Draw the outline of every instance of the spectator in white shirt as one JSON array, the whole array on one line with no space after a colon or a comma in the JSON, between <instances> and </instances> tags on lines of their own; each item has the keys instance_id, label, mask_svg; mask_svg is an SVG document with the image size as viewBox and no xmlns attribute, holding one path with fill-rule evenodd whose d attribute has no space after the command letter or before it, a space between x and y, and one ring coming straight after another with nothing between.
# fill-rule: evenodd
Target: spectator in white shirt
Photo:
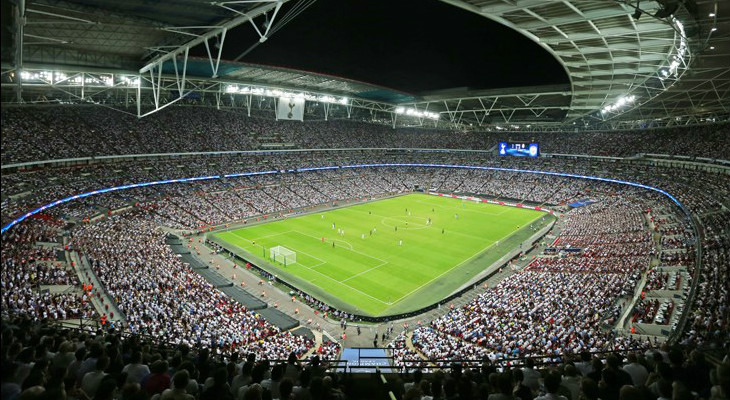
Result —
<instances>
[{"instance_id":1,"label":"spectator in white shirt","mask_svg":"<svg viewBox=\"0 0 730 400\"><path fill-rule=\"evenodd\" d=\"M624 367L623 365L623 370L628 373L631 377L634 386L640 387L645 385L646 382L649 375L648 370L642 365L638 362L637 357L635 353L629 353L627 357L628 363Z\"/></svg>"},{"instance_id":2,"label":"spectator in white shirt","mask_svg":"<svg viewBox=\"0 0 730 400\"><path fill-rule=\"evenodd\" d=\"M134 351L131 357L130 363L125 366L122 371L123 373L127 373L127 383L141 383L143 378L148 375L150 372L148 365L142 364L142 353L139 351Z\"/></svg>"},{"instance_id":3,"label":"spectator in white shirt","mask_svg":"<svg viewBox=\"0 0 730 400\"><path fill-rule=\"evenodd\" d=\"M101 382L107 374L104 372L109 364L109 358L105 356L100 356L96 363L95 370L87 373L83 376L81 386L82 390L89 396L93 398Z\"/></svg>"}]
</instances>

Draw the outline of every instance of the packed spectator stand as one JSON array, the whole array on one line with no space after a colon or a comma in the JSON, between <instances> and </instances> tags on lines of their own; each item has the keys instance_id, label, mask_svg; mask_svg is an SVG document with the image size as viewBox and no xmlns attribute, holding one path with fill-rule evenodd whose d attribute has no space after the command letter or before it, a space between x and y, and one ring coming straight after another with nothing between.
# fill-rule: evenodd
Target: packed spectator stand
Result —
<instances>
[{"instance_id":1,"label":"packed spectator stand","mask_svg":"<svg viewBox=\"0 0 730 400\"><path fill-rule=\"evenodd\" d=\"M160 354L146 354L145 364L167 361L168 379L180 370L176 353L193 347L197 358L209 350L222 368L233 358L253 353L259 361L312 354L312 339L277 330L259 316L223 296L178 260L165 245L157 225L188 231L345 200L406 192L419 188L474 194L564 207L572 201L590 197L598 203L566 212L552 247L581 247L579 255L540 255L526 267L479 294L475 300L409 332L402 333L388 345L397 366L448 367L448 359L495 362L528 356L554 356L590 351L647 352L644 367L664 368L652 351L659 345L637 335L620 334L611 328L628 312L628 320L676 326L695 275L699 280L685 330L676 334L684 350L699 346L728 346L730 289L730 182L725 175L659 165L612 163L592 159L546 158L536 160L500 159L486 153L373 150L346 150L300 153L203 155L23 170L3 174L2 225L33 208L64 197L106 187L154 180L316 166L398 162L475 165L576 173L629 180L662 188L676 197L689 209L696 225L661 195L616 185L555 176L529 175L508 172L409 167L370 168L254 176L139 188L87 198L57 207L14 227L2 236L3 318L22 318L21 329L37 330L40 321L98 317L88 297L97 295L81 290L59 293L36 290L41 285L82 285L71 266L55 263L55 250L73 250L86 257L103 288L124 312L130 338L82 333L74 339L74 350L93 346L94 340L108 340L107 357L127 360L148 334L161 340ZM195 117L181 107L142 122L89 107L68 107L55 119L58 109L2 108L3 165L20 162L103 155L198 151L257 150L268 136L304 148L366 148L389 147L486 149L511 134L405 130L349 121L277 123L209 109L196 109ZM706 157L704 142L722 146L725 126L711 126L643 132L536 134L546 151L621 156L633 155L638 151ZM464 379L489 394L500 392L500 378L519 388L519 374L508 368L497 377L471 371L467 380L456 368L446 377L432 376L422 393L437 387L444 396ZM679 382L674 390L691 389L693 383L657 370L655 382ZM692 357L671 361L667 352L660 352L662 360L681 369L699 361ZM331 397L348 390L331 375L324 393ZM564 382L570 376L570 356L556 361ZM3 351L3 359L32 370L32 363ZM337 358L338 345L327 342L320 355ZM612 386L611 378L594 369L594 383ZM644 292L631 311L623 306L640 288ZM555 372L545 370L542 391L548 391ZM227 370L230 379L247 367L242 363ZM201 385L209 376L213 387L216 370L209 366L209 374L198 378ZM9 337L25 346L32 344L17 333ZM696 259L695 239L699 239L701 259ZM121 370L107 369L119 382ZM303 373L288 378L301 385ZM62 339L49 345L60 351ZM45 385L50 394L61 386ZM266 366L264 377L278 368ZM692 135L699 140L682 140L683 135ZM66 233L66 223L76 226ZM57 243L46 248L40 242Z\"/></svg>"},{"instance_id":2,"label":"packed spectator stand","mask_svg":"<svg viewBox=\"0 0 730 400\"><path fill-rule=\"evenodd\" d=\"M280 144L292 144L294 148L374 148L379 147L404 148L489 149L499 141L519 137L523 140L538 138L543 145L542 151L552 153L599 155L620 157L648 153L714 158L730 152L725 136L727 125L713 124L691 128L692 134L684 127L638 131L604 132L558 132L554 133L516 132L466 132L403 128L393 129L389 126L350 121L329 121L297 122L248 117L241 111L196 107L194 114L189 107L174 107L141 120L131 115L110 112L105 108L90 106L26 106L22 107L2 107L2 141L4 165L32 161L92 156L189 152L205 152L260 149L269 141L278 140Z\"/></svg>"}]
</instances>

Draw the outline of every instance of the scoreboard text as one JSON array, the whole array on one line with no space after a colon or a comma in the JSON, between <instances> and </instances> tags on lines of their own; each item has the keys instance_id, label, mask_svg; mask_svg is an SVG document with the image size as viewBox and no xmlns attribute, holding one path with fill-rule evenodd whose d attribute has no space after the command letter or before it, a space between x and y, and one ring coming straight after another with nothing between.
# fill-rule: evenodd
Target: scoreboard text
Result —
<instances>
[{"instance_id":1,"label":"scoreboard text","mask_svg":"<svg viewBox=\"0 0 730 400\"><path fill-rule=\"evenodd\" d=\"M538 143L526 143L504 142L498 142L498 154L501 156L508 156L531 157L538 157L540 153Z\"/></svg>"}]
</instances>

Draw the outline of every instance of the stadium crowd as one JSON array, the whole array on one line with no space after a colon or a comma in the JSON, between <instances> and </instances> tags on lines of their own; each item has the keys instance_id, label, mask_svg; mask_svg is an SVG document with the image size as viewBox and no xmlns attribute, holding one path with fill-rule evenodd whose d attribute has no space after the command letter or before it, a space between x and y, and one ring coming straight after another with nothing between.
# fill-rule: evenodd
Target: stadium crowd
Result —
<instances>
[{"instance_id":1,"label":"stadium crowd","mask_svg":"<svg viewBox=\"0 0 730 400\"><path fill-rule=\"evenodd\" d=\"M60 225L56 222L37 220L25 224L3 235L2 246L2 265L0 285L2 289L2 310L5 315L23 315L34 321L49 320L62 320L89 317L93 315L93 311L85 294L75 291L52 292L41 288L53 285L69 285L78 289L79 283L75 271L67 269L56 257L56 247L38 245L38 242L55 242L60 231Z\"/></svg>"},{"instance_id":2,"label":"stadium crowd","mask_svg":"<svg viewBox=\"0 0 730 400\"><path fill-rule=\"evenodd\" d=\"M193 114L185 107L172 107L143 119L131 115L110 112L105 108L90 106L3 107L1 120L3 155L2 164L53 159L108 155L265 149L273 144L277 148L376 148L380 147L411 148L488 149L497 142L515 139L542 142L542 152L618 156L632 156L638 153L650 153L715 158L730 151L723 135L728 126L720 124L700 126L613 132L468 132L407 128L393 129L389 126L345 120L296 122L290 121L275 121L271 118L247 117L243 110L220 110L198 107Z\"/></svg>"},{"instance_id":3,"label":"stadium crowd","mask_svg":"<svg viewBox=\"0 0 730 400\"><path fill-rule=\"evenodd\" d=\"M426 375L419 367L391 386L396 397L410 399L481 399L558 400L619 400L682 399L687 400L695 398L710 399L724 399L730 384L730 360L727 355L721 364L714 366L707 360L702 352L678 346L664 346L644 351L593 354L585 352L541 365L533 359L517 360L513 363L494 364L488 359L465 365L455 360L447 371L438 370Z\"/></svg>"},{"instance_id":4,"label":"stadium crowd","mask_svg":"<svg viewBox=\"0 0 730 400\"><path fill-rule=\"evenodd\" d=\"M637 234L643 232L645 219L640 206L624 199L607 197L598 203L573 210L562 220L561 233L556 242L590 243L594 251L575 255L538 257L523 270L507 277L494 287L487 289L472 302L452 311L432 322L429 327L417 328L413 334L413 345L429 359L458 360L477 360L487 357L492 360L539 355L550 355L591 351L641 349L652 344L617 335L605 326L612 326L615 321L606 321L609 312L618 299L633 293L641 273L649 267L651 245L640 246L644 251L627 258L626 254L636 251L635 243L651 243L649 236ZM621 238L625 232L629 242ZM629 251L620 250L628 246Z\"/></svg>"},{"instance_id":5,"label":"stadium crowd","mask_svg":"<svg viewBox=\"0 0 730 400\"><path fill-rule=\"evenodd\" d=\"M700 222L696 233L691 222L660 195L608 184L553 176L519 174L507 171L448 170L433 168L377 168L317 171L304 173L246 176L132 189L92 197L55 207L3 234L2 306L4 315L23 315L35 321L94 315L84 293L51 294L34 290L35 284L80 285L74 274L54 263L55 256L35 242L59 236L66 221L81 223L72 232L71 247L87 257L104 287L126 315L130 330L139 335L152 335L182 348L204 346L218 359L242 352L270 359L305 354L313 346L310 339L279 331L260 317L225 298L182 263L166 247L157 225L189 230L267 215L276 216L315 205L409 191L415 188L474 194L557 205L590 198L598 202L567 213L553 247L581 247L580 254L540 257L469 303L414 331L409 339L403 334L389 345L398 363L420 357L480 360L592 350L624 350L651 347L652 343L620 337L600 325L614 323L623 310L619 299L632 292L652 257L658 257L662 268L686 268L688 283L697 275L695 298L681 342L686 345L721 345L729 339L730 271L730 180L720 174L644 164L608 163L595 160L544 158L538 160L500 159L486 154L356 150L336 152L311 152L280 155L228 155L149 160L3 173L2 224L41 204L102 187L158 180L315 166L381 162L413 162L474 165L567 172L625 179L659 187L676 196ZM445 141L442 131L399 130L355 122L277 123L206 109L194 118L178 108L141 122L87 107L65 109L55 118L56 109L12 108L2 110L3 164L44 159L107 154L258 149L267 141L294 143L296 147L388 147L489 148L507 133L457 133ZM544 151L627 156L641 151L709 157L707 142L722 146L723 125L687 129L601 134L537 134ZM661 310L647 301L642 319L667 324L673 315L669 304ZM646 290L664 289L672 281L651 269ZM337 344L328 344L321 354L337 354ZM657 254L652 237L659 233L662 250ZM112 215L112 210L134 205L134 210ZM696 260L695 238L702 247L702 259ZM107 215L99 222L85 222L95 215ZM405 345L408 339L418 352ZM695 141L681 139L692 134Z\"/></svg>"},{"instance_id":6,"label":"stadium crowd","mask_svg":"<svg viewBox=\"0 0 730 400\"><path fill-rule=\"evenodd\" d=\"M455 170L451 179L440 178L434 172L410 170L410 174L400 173L395 169L376 170L323 171L298 175L301 180L297 185L292 183L287 175L279 181L277 177L266 176L259 181L258 177L246 177L229 180L226 185L208 182L182 185L196 185L185 191L172 185L149 188L141 188L104 196L98 196L96 202L108 196L125 196L129 204L137 203L155 210L154 215L158 222L180 228L192 229L207 224L279 210L286 211L296 205L279 200L255 188L263 186L268 187L287 186L276 190L296 193L296 198L303 198L312 203L320 203L359 195L358 190L352 190L351 180L356 177L361 178L361 184L370 188L364 195L387 192L397 192L411 189L416 185L445 191L459 190L511 198L518 198L525 193L516 190L505 192L504 188L531 187L532 200L553 203L566 203L572 197L584 195L594 185L584 181L569 181L565 178L553 177L541 177L542 184L520 185L514 173L508 178L515 184L509 185L504 184L506 172ZM6 210L25 210L24 206L54 199L56 195L47 195L44 191L38 190L38 196L30 196L15 206L7 205ZM138 170L130 171L132 175L115 179L120 183L131 183L139 170L144 171L137 179L144 180L150 171L143 162ZM75 213L66 209L80 206L75 204L49 211L58 215ZM80 190L74 185L58 184L57 188L72 191ZM167 169L180 170L175 166L169 169L163 161L159 173L166 174ZM90 189L99 188L95 180L87 183ZM2 215L7 222L14 214L9 212ZM16 180L12 175L8 179L11 189ZM223 168L236 162L231 160L221 164ZM422 161L427 155L418 155L414 161ZM353 156L349 153L344 161L353 161ZM149 176L149 180L160 179L159 175ZM295 162L284 159L281 164ZM36 175L37 172L17 175ZM555 193L566 193L556 198ZM472 182L478 182L478 187L473 186ZM210 184L214 190L208 191ZM195 195L184 196L189 192ZM75 181L80 186L82 181ZM198 214L204 213L207 218Z\"/></svg>"},{"instance_id":7,"label":"stadium crowd","mask_svg":"<svg viewBox=\"0 0 730 400\"><path fill-rule=\"evenodd\" d=\"M231 179L224 183L220 182L190 183L188 191L169 185L153 188L141 188L113 195L125 195L130 204L134 202L152 211L151 216L159 223L173 227L192 229L212 223L234 220L235 216L251 217L265 212L288 211L297 205L289 203L283 198L279 200L268 194L275 188L278 192L296 193L292 198L305 199L304 203L316 204L351 197L365 197L379 193L395 193L412 188L416 185L445 191L459 190L504 197L517 198L525 193L514 190L506 192L505 188L531 187L532 200L553 203L565 203L594 189L597 184L557 177L544 177L528 185L506 185L502 183L507 179L517 182L516 174L506 178L508 172L454 170L450 179L438 170L425 170L388 168L375 170L321 171L298 175L296 182L292 175L253 177ZM180 169L175 166L165 167L166 163L162 163L161 172ZM117 178L120 183L128 183L134 180L131 175L121 179ZM59 208L56 215L72 213L64 208ZM415 161L421 161L428 155L418 155ZM149 176L147 166L138 168ZM283 165L295 160L279 160ZM351 161L354 156L348 153L346 161ZM236 163L228 160L223 166ZM566 193L558 198L554 193ZM245 212L235 212L243 208L247 208ZM195 165L208 165L201 161ZM270 191L255 190L262 187ZM79 207L72 203L68 208ZM43 200L50 199L41 194ZM149 179L159 179L157 175Z\"/></svg>"},{"instance_id":8,"label":"stadium crowd","mask_svg":"<svg viewBox=\"0 0 730 400\"><path fill-rule=\"evenodd\" d=\"M95 224L88 224L75 232L69 246L87 257L95 274L125 317L125 325L131 332L155 337L170 343L187 345L191 347L203 345L215 350L228 352L240 349L268 359L282 359L291 353L301 356L313 346L313 341L307 338L280 331L256 313L233 301L202 278L180 260L164 242L165 232L156 229L156 225L147 221L145 211L139 210L126 215L116 215Z\"/></svg>"},{"instance_id":9,"label":"stadium crowd","mask_svg":"<svg viewBox=\"0 0 730 400\"><path fill-rule=\"evenodd\" d=\"M54 400L72 399L76 400L153 399L165 400L174 399L258 400L267 399L330 399L334 393L342 396L340 376L326 372L327 363L316 353L303 363L294 352L286 354L276 349L277 358L268 358L256 347L252 352L238 351L224 354L184 343L174 344L149 336L100 330L88 332L49 325L21 317L3 319L2 338L2 400L29 399ZM327 352L334 348L334 344L326 343ZM263 342L273 346L284 343Z\"/></svg>"}]
</instances>

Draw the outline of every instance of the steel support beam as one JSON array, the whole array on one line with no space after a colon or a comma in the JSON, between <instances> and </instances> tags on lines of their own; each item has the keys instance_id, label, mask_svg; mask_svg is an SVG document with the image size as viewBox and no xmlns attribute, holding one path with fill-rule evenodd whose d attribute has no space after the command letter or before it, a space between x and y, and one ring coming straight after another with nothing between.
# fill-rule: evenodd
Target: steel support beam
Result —
<instances>
[{"instance_id":1,"label":"steel support beam","mask_svg":"<svg viewBox=\"0 0 730 400\"><path fill-rule=\"evenodd\" d=\"M253 22L253 19L271 10L281 6L281 3L289 0L262 0L250 2L266 3L234 18L228 22L220 26L216 27L201 35L187 32L190 35L195 37L186 43L171 50L167 53L156 57L139 70L139 74L144 74L154 67L181 55L185 52L192 48L205 43L209 40L221 35L225 31L229 30L247 22ZM196 27L183 27L177 29L182 31L196 29Z\"/></svg>"},{"instance_id":2,"label":"steel support beam","mask_svg":"<svg viewBox=\"0 0 730 400\"><path fill-rule=\"evenodd\" d=\"M21 77L23 72L23 57L24 35L24 30L26 22L26 9L25 0L16 0L16 3L13 8L14 20L16 26L15 37L15 43L14 66L18 78L16 84L16 100L19 104L23 102L22 91L22 81Z\"/></svg>"},{"instance_id":3,"label":"steel support beam","mask_svg":"<svg viewBox=\"0 0 730 400\"><path fill-rule=\"evenodd\" d=\"M179 101L192 92L186 89L186 75L190 49L200 45L205 47L211 70L211 79L217 79L227 31L249 21L259 34L261 43L265 40L273 21L282 5L286 0L249 0L247 1L232 1L213 4L234 12L239 15L219 26L189 26L164 28L166 30L194 37L189 41L179 47L163 50L163 54L156 57L139 70L140 76L150 75L149 83L153 92L154 108L146 113L138 112L138 118L143 118ZM160 95L163 71L165 63L172 63L178 95L170 101L161 103ZM260 32L254 21L255 18L271 10L275 11L264 34ZM229 5L259 3L260 5L243 13L235 9ZM201 34L194 33L202 28L208 32ZM212 51L210 40L215 40L215 45ZM216 105L220 108L220 100L218 96ZM178 61L182 61L182 68L178 68Z\"/></svg>"}]
</instances>

